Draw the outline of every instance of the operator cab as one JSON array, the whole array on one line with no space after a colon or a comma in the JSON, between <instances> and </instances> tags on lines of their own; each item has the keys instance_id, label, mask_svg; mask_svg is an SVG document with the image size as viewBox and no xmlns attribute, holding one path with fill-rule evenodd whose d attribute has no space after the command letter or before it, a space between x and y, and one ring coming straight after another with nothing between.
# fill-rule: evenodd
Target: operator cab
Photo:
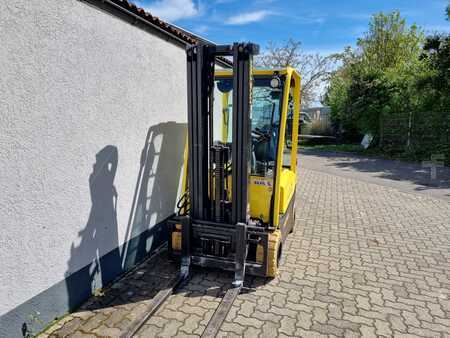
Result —
<instances>
[{"instance_id":1,"label":"operator cab","mask_svg":"<svg viewBox=\"0 0 450 338\"><path fill-rule=\"evenodd\" d=\"M274 180L277 169L277 156L281 155L280 177L281 181L280 193L289 193L285 201L291 201L293 190L288 188L295 186L295 168L290 167L296 164L296 160L292 161L296 156L297 146L292 147L294 92L299 89L295 84L300 82L295 71L290 69L281 70L254 70L253 75L251 109L251 172L249 188L250 192L250 202L251 218L255 221L262 224L273 223L271 216L274 205ZM213 139L216 144L226 144L232 141L232 102L233 82L232 73L228 71L217 71L215 79L213 115L214 123ZM287 98L288 102L287 107L287 116L284 131L283 144L279 147L283 105L283 100ZM286 84L287 72L292 71L290 84ZM281 201L280 209L282 214L288 209L283 206ZM285 90L290 93L285 97Z\"/></svg>"},{"instance_id":2,"label":"operator cab","mask_svg":"<svg viewBox=\"0 0 450 338\"><path fill-rule=\"evenodd\" d=\"M252 122L251 126L252 144L251 169L251 174L266 177L272 177L276 158L276 152L279 132L281 108L280 102L282 95L282 81L278 76L272 77L256 77L253 82L252 99ZM222 107L216 110L215 113L225 112L225 116L216 120L223 121L221 126L217 126L225 129L214 135L215 141L230 142L232 137L231 131L227 126L231 124L232 108L231 99L232 95L231 93L233 86L232 79L224 77L216 79L216 86L223 98L216 101L221 102Z\"/></svg>"}]
</instances>

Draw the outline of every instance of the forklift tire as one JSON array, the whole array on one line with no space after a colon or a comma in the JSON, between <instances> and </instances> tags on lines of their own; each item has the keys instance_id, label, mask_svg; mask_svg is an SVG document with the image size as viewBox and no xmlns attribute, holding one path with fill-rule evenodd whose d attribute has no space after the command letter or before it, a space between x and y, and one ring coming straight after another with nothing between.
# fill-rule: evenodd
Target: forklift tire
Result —
<instances>
[{"instance_id":1,"label":"forklift tire","mask_svg":"<svg viewBox=\"0 0 450 338\"><path fill-rule=\"evenodd\" d=\"M277 230L270 234L269 233L268 258L268 267L266 277L271 277L273 278L277 276L278 272L278 265L281 254L281 238L282 238L280 230ZM256 259L258 263L262 264L264 259L264 250L262 245L258 245L257 248Z\"/></svg>"},{"instance_id":2,"label":"forklift tire","mask_svg":"<svg viewBox=\"0 0 450 338\"><path fill-rule=\"evenodd\" d=\"M181 246L182 236L181 231L173 231L171 240L172 248L173 251L181 251Z\"/></svg>"}]
</instances>

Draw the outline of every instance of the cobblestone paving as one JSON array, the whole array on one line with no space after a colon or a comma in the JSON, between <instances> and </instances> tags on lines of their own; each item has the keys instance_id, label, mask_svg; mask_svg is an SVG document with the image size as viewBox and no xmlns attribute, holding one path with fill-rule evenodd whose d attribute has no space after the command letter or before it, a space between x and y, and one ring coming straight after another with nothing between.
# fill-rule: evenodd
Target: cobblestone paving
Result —
<instances>
[{"instance_id":1,"label":"cobblestone paving","mask_svg":"<svg viewBox=\"0 0 450 338\"><path fill-rule=\"evenodd\" d=\"M151 259L146 261L110 287L104 290L104 294L90 299L75 312L60 320L39 336L43 338L54 337L118 337L129 329L131 323L144 315L151 300L159 290L167 286L175 275L178 269L177 265L168 261L165 252L161 252Z\"/></svg>"},{"instance_id":2,"label":"cobblestone paving","mask_svg":"<svg viewBox=\"0 0 450 338\"><path fill-rule=\"evenodd\" d=\"M297 226L285 245L279 277L268 281L258 278L249 278L245 281L251 291L238 296L219 333L219 337L377 337L450 337L450 203L427 196L401 192L391 187L383 186L303 168L300 172L297 199ZM148 262L100 297L91 301L78 312L65 318L47 333L52 336L90 337L89 332L98 336L118 336L132 320L141 314L157 288L175 272L177 266L164 262L164 257L159 257L158 271L154 271L155 264ZM192 280L168 300L140 330L138 337L184 337L200 335L214 312L231 281L231 275L222 271L194 271ZM163 272L166 278L154 279Z\"/></svg>"}]
</instances>

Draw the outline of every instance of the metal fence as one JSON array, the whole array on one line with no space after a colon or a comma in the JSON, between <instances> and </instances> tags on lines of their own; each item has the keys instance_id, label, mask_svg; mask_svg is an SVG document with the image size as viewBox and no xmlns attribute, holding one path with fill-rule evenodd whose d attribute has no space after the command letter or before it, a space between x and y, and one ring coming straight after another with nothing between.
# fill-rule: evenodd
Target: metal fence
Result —
<instances>
[{"instance_id":1,"label":"metal fence","mask_svg":"<svg viewBox=\"0 0 450 338\"><path fill-rule=\"evenodd\" d=\"M414 156L418 160L428 160L433 157L437 156L444 159L448 166L450 163L450 112L410 112L387 116L383 116L380 125L380 148L384 151L390 153L407 153Z\"/></svg>"}]
</instances>

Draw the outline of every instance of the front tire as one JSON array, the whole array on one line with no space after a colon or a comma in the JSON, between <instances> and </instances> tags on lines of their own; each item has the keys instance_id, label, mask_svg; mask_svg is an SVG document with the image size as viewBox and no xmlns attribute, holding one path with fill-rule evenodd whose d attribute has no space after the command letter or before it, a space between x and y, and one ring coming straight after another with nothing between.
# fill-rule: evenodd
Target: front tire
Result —
<instances>
[{"instance_id":1,"label":"front tire","mask_svg":"<svg viewBox=\"0 0 450 338\"><path fill-rule=\"evenodd\" d=\"M269 233L268 252L268 267L266 277L275 278L278 274L279 262L281 258L282 251L282 247L281 238L282 238L280 230L277 230L270 234ZM262 245L258 245L256 254L257 258L257 262L261 264L263 263L264 255L264 249Z\"/></svg>"}]
</instances>

